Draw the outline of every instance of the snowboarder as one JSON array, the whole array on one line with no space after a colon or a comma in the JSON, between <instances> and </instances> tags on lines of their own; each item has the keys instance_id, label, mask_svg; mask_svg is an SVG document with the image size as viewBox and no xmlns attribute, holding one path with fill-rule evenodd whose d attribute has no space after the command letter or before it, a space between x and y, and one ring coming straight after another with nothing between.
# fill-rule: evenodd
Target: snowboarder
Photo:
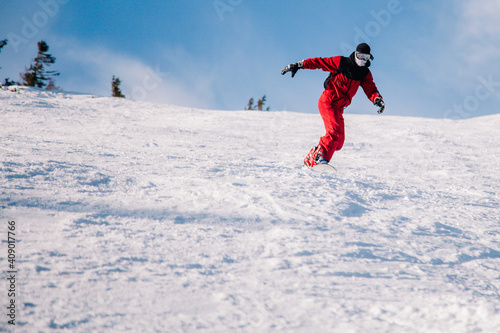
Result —
<instances>
[{"instance_id":1,"label":"snowboarder","mask_svg":"<svg viewBox=\"0 0 500 333\"><path fill-rule=\"evenodd\" d=\"M373 76L368 68L373 57L369 45L361 42L349 57L340 56L325 58L311 58L288 65L282 70L281 75L291 72L292 79L299 68L308 69L320 69L331 72L324 84L325 89L319 100L318 107L326 129L326 134L320 140L318 145L311 150L304 160L304 164L309 167L321 164L328 164L334 153L342 148L345 139L343 111L350 104L360 85L368 98L373 104L379 107L378 114L383 113L385 106L384 102L373 80Z\"/></svg>"}]
</instances>

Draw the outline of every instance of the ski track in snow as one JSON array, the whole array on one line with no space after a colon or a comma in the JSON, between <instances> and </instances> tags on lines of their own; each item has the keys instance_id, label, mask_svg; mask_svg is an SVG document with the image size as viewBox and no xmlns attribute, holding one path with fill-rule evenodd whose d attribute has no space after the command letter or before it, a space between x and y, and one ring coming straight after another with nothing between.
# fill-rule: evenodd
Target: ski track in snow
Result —
<instances>
[{"instance_id":1,"label":"ski track in snow","mask_svg":"<svg viewBox=\"0 0 500 333\"><path fill-rule=\"evenodd\" d=\"M331 161L340 172L333 174L314 172L301 167L302 159L324 131L320 116L288 112L210 111L75 94L24 89L20 92L0 90L1 158L0 162L2 243L0 256L2 304L6 305L7 220L17 220L18 309L17 332L54 331L99 332L500 332L500 278L499 141L500 115L463 120L452 120L346 114L346 145ZM0 323L0 331L10 331L5 314Z\"/></svg>"}]
</instances>

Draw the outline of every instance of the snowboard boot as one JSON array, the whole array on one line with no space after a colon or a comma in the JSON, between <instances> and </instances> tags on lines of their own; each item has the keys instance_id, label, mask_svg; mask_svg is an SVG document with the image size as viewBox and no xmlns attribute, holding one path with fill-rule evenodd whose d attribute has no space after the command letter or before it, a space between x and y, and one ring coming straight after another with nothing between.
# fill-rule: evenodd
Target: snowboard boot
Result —
<instances>
[{"instance_id":1,"label":"snowboard boot","mask_svg":"<svg viewBox=\"0 0 500 333\"><path fill-rule=\"evenodd\" d=\"M321 146L317 146L317 147L312 148L308 155L305 157L304 161L304 165L310 167L314 167L315 165L322 164L328 164L328 161L324 159L323 154L323 150Z\"/></svg>"}]
</instances>

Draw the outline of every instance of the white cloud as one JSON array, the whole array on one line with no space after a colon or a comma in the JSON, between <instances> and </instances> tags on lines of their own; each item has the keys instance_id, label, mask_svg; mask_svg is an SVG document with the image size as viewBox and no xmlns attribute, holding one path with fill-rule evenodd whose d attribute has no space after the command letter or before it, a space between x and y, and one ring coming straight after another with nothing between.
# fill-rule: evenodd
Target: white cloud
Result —
<instances>
[{"instance_id":1,"label":"white cloud","mask_svg":"<svg viewBox=\"0 0 500 333\"><path fill-rule=\"evenodd\" d=\"M499 77L496 81L500 80L500 73L496 66L491 65L497 62L498 48L500 41L500 27L497 14L500 10L500 0L487 0L483 1L461 0L441 6L429 16L434 20L427 23L436 29L433 34L421 36L419 40L414 42L422 48L413 55L411 63L424 80L431 86L436 85L441 87L444 83L447 90L455 90L465 94L477 84L477 77L492 74Z\"/></svg>"},{"instance_id":2,"label":"white cloud","mask_svg":"<svg viewBox=\"0 0 500 333\"><path fill-rule=\"evenodd\" d=\"M181 49L174 50L170 54L166 51L164 59L161 63L147 64L136 58L114 52L103 46L86 44L75 40L56 38L57 42L53 43L53 52L58 58L59 69L62 74L57 84L66 90L73 90L107 96L111 94L111 80L113 75L119 77L122 83L121 89L128 99L148 101L194 107L203 107L214 98L210 88L212 79L210 74L199 70L191 56Z\"/></svg>"},{"instance_id":3,"label":"white cloud","mask_svg":"<svg viewBox=\"0 0 500 333\"><path fill-rule=\"evenodd\" d=\"M460 53L468 57L470 62L477 64L485 63L486 66L488 61L497 59L498 53L498 46L500 42L500 26L498 23L498 14L500 11L500 0L493 0L481 1L467 0L459 3L459 16L457 22L457 27L456 46Z\"/></svg>"},{"instance_id":4,"label":"white cloud","mask_svg":"<svg viewBox=\"0 0 500 333\"><path fill-rule=\"evenodd\" d=\"M482 1L466 0L461 5L461 12L462 16L465 21L464 32L473 37L494 37L498 38L498 34L500 31L500 27L498 24L498 13L500 10L500 0L488 0Z\"/></svg>"},{"instance_id":5,"label":"white cloud","mask_svg":"<svg viewBox=\"0 0 500 333\"><path fill-rule=\"evenodd\" d=\"M498 14L500 11L500 0L487 0L483 1L465 0L459 4L458 9L459 16L456 25L457 29L457 33L455 37L455 53L459 55L456 66L464 72L463 76L468 79L469 91L473 85L477 90L480 85L479 80L484 80L487 76L494 82L500 82L500 69L495 65L498 60L498 46L500 42L500 26L498 23ZM496 90L492 95L500 100L500 93Z\"/></svg>"}]
</instances>

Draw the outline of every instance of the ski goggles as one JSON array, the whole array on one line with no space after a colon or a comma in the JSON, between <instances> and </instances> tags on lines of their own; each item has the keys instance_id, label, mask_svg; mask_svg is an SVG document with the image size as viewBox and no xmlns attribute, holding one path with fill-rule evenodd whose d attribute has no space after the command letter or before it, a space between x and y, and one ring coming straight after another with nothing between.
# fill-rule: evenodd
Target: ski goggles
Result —
<instances>
[{"instance_id":1,"label":"ski goggles","mask_svg":"<svg viewBox=\"0 0 500 333\"><path fill-rule=\"evenodd\" d=\"M373 56L370 54L368 54L360 53L356 51L356 57L360 60L364 61L373 60Z\"/></svg>"}]
</instances>

